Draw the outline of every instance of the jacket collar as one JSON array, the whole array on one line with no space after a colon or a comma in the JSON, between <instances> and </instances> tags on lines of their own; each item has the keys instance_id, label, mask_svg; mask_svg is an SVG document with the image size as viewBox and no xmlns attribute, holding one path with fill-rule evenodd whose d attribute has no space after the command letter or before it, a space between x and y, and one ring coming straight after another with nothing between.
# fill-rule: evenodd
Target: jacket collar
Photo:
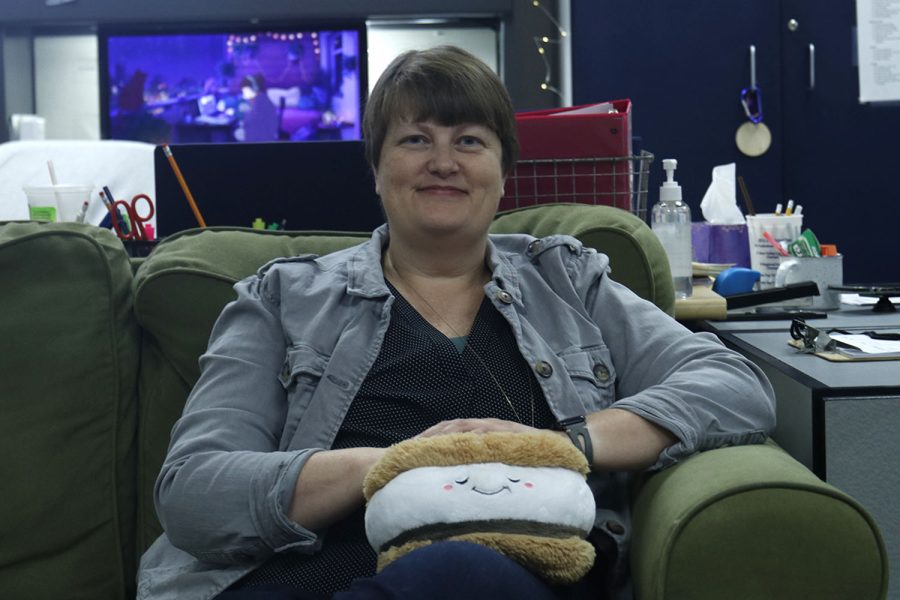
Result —
<instances>
[{"instance_id":1,"label":"jacket collar","mask_svg":"<svg viewBox=\"0 0 900 600\"><path fill-rule=\"evenodd\" d=\"M382 262L383 249L387 246L390 237L388 225L384 223L374 231L370 240L352 249L348 264L347 294L373 298L391 295L385 283ZM518 274L508 256L497 248L494 236L488 235L486 263L492 274L492 279L498 286L511 294L517 303L521 302Z\"/></svg>"}]
</instances>

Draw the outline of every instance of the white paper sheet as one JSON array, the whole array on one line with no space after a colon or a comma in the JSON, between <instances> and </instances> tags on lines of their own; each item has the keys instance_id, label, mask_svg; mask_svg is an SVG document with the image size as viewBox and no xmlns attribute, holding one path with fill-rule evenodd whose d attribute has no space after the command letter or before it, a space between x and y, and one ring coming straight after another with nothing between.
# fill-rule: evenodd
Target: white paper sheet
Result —
<instances>
[{"instance_id":1,"label":"white paper sheet","mask_svg":"<svg viewBox=\"0 0 900 600\"><path fill-rule=\"evenodd\" d=\"M900 355L900 341L888 340L881 340L873 339L866 335L860 334L839 334L833 333L829 336L833 339L855 347L865 354Z\"/></svg>"},{"instance_id":2,"label":"white paper sheet","mask_svg":"<svg viewBox=\"0 0 900 600\"><path fill-rule=\"evenodd\" d=\"M859 102L900 101L900 0L857 0L857 38L860 94Z\"/></svg>"}]
</instances>

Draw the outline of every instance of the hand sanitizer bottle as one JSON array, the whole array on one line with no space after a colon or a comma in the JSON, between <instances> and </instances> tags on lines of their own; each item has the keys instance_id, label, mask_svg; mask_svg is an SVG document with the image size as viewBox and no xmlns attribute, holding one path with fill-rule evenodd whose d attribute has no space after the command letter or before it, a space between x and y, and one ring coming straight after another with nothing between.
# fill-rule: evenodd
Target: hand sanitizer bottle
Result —
<instances>
[{"instance_id":1,"label":"hand sanitizer bottle","mask_svg":"<svg viewBox=\"0 0 900 600\"><path fill-rule=\"evenodd\" d=\"M674 159L664 159L663 164L667 177L660 190L660 201L654 207L652 213L652 229L661 242L667 254L673 279L676 298L686 298L692 294L692 261L691 218L690 209L682 200L681 188L673 177L678 162Z\"/></svg>"}]
</instances>

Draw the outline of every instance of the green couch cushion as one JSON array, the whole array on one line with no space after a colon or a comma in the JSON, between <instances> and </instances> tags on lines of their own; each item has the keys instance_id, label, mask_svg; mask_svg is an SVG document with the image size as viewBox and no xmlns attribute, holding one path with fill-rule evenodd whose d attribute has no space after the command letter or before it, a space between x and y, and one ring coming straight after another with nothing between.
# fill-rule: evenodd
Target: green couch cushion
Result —
<instances>
[{"instance_id":1,"label":"green couch cushion","mask_svg":"<svg viewBox=\"0 0 900 600\"><path fill-rule=\"evenodd\" d=\"M150 256L142 260L135 276L135 314L144 332L140 381L140 471L138 510L138 547L142 552L161 532L152 501L153 486L167 449L172 424L181 414L187 395L199 375L198 357L205 351L212 326L224 306L235 297L233 284L254 273L261 266L274 258L309 253L322 255L363 242L370 237L369 233L274 232L240 228L208 228L185 231L158 244Z\"/></svg>"},{"instance_id":2,"label":"green couch cushion","mask_svg":"<svg viewBox=\"0 0 900 600\"><path fill-rule=\"evenodd\" d=\"M3 488L0 523L0 598L82 598L86 600L121 598L133 595L134 547L136 392L139 334L132 312L131 269L122 244L111 231L77 224L6 223L0 226L0 285L4 298L0 352L0 476Z\"/></svg>"},{"instance_id":3,"label":"green couch cushion","mask_svg":"<svg viewBox=\"0 0 900 600\"><path fill-rule=\"evenodd\" d=\"M849 598L862 599L883 598L887 588L887 565L883 542L874 521L855 500L819 479L781 449L771 444L720 449L699 454L651 478L641 493L635 507L632 570L638 596L643 599L700 600L739 597L743 599Z\"/></svg>"},{"instance_id":4,"label":"green couch cushion","mask_svg":"<svg viewBox=\"0 0 900 600\"><path fill-rule=\"evenodd\" d=\"M562 233L572 235L584 244L609 256L612 278L628 287L638 295L653 302L660 308L672 315L674 308L674 289L668 262L664 249L656 236L639 217L615 207L564 203L515 209L498 214L491 228L492 233L509 233L528 232L538 237Z\"/></svg>"}]
</instances>

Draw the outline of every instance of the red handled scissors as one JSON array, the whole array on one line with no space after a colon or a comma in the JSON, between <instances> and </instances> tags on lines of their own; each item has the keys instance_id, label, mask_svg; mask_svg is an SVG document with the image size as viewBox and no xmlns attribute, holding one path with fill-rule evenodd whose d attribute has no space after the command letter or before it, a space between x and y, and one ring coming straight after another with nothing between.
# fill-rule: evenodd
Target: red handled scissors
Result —
<instances>
[{"instance_id":1,"label":"red handled scissors","mask_svg":"<svg viewBox=\"0 0 900 600\"><path fill-rule=\"evenodd\" d=\"M130 202L123 200L115 200L112 205L112 222L116 233L121 239L132 240L146 240L147 236L144 225L152 219L155 213L155 205L148 195L142 193L133 197Z\"/></svg>"}]
</instances>

